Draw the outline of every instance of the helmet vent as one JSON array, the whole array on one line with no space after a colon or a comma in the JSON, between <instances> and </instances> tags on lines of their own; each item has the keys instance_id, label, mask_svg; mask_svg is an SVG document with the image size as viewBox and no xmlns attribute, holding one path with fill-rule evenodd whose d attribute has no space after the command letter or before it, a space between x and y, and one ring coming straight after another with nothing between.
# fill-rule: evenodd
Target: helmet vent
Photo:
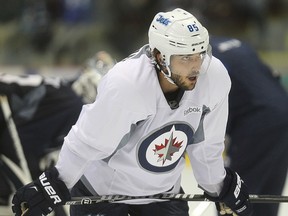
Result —
<instances>
[{"instance_id":1,"label":"helmet vent","mask_svg":"<svg viewBox=\"0 0 288 216\"><path fill-rule=\"evenodd\" d=\"M170 39L169 44L176 47L184 47L188 45L184 43L181 43L173 41L172 42Z\"/></svg>"},{"instance_id":2,"label":"helmet vent","mask_svg":"<svg viewBox=\"0 0 288 216\"><path fill-rule=\"evenodd\" d=\"M200 35L201 34L196 34L198 35L191 35L191 37L196 37Z\"/></svg>"}]
</instances>

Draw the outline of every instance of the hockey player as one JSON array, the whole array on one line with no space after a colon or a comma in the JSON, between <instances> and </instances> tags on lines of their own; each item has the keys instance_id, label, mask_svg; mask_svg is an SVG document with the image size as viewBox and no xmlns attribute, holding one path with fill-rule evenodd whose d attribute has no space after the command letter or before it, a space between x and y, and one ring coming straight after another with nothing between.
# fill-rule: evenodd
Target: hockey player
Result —
<instances>
[{"instance_id":1,"label":"hockey player","mask_svg":"<svg viewBox=\"0 0 288 216\"><path fill-rule=\"evenodd\" d=\"M114 63L110 55L104 51L100 51L86 61L81 70L75 77L65 78L60 75L56 77L48 76L43 76L39 74L16 74L0 73L0 144L0 206L8 206L9 199L14 192L14 188L20 188L24 184L39 176L49 165L54 165L65 137L69 131L71 127L76 121L79 115L83 104L94 102L97 93L96 88L99 82L102 77ZM4 118L5 110L1 107L7 102L8 110L12 115ZM5 121L11 121L12 118L15 125L15 129L11 129ZM23 169L21 164L27 163L27 170ZM20 146L23 152L17 153ZM1 99L4 97L7 98L6 102ZM12 169L19 166L20 170Z\"/></svg>"},{"instance_id":2,"label":"hockey player","mask_svg":"<svg viewBox=\"0 0 288 216\"><path fill-rule=\"evenodd\" d=\"M79 77L75 80L73 82L71 86L73 90L76 94L80 96L85 104L94 102L97 94L97 87L102 77L112 68L115 63L115 61L110 54L105 51L100 51L86 61L81 72Z\"/></svg>"},{"instance_id":3,"label":"hockey player","mask_svg":"<svg viewBox=\"0 0 288 216\"><path fill-rule=\"evenodd\" d=\"M185 165L184 152L188 153L197 182L209 199L215 201L218 209L223 202L240 216L250 215L252 211L246 186L237 173L229 168L225 168L222 156L228 110L228 95L230 88L230 80L227 72L222 63L211 55L208 32L193 15L179 8L172 11L159 13L153 18L148 34L150 42L126 59L118 63L104 76L99 86L96 101L83 107L79 118L66 137L59 156L56 166L47 170L36 180L18 190L14 196L12 209L17 216L26 213L31 216L49 214L55 207L63 204L73 196L110 195L117 194L135 196L145 196L163 193L178 193L182 190L180 186L181 174ZM69 213L73 216L86 215L133 216L137 215L168 216L188 216L188 202L171 200L140 199L113 203L101 203L89 206L72 206Z\"/></svg>"},{"instance_id":4,"label":"hockey player","mask_svg":"<svg viewBox=\"0 0 288 216\"><path fill-rule=\"evenodd\" d=\"M41 174L43 170L53 164L58 155L64 139L72 125L76 122L83 104L81 98L75 94L69 83L63 81L59 78L45 77L38 74L17 75L11 74L0 74L0 93L1 95L0 120L0 205L4 209L0 210L11 209L10 201L15 189L19 188L26 184ZM55 215L63 215L63 207L55 209ZM11 126L15 124L15 128Z\"/></svg>"},{"instance_id":5,"label":"hockey player","mask_svg":"<svg viewBox=\"0 0 288 216\"><path fill-rule=\"evenodd\" d=\"M231 78L232 85L229 97L229 115L227 129L227 134L230 138L229 147L227 148L228 158L227 162L230 163L230 168L235 169L249 186L251 194L266 194L281 195L283 190L287 174L288 158L288 96L286 91L281 84L279 77L266 65L261 60L251 46L243 42L233 38L217 37L211 37L210 42L213 48L213 55L220 59L226 67ZM266 215L273 216L277 216L278 208L279 204L253 204L254 208L253 216L261 216ZM242 159L245 154L245 160Z\"/></svg>"}]
</instances>

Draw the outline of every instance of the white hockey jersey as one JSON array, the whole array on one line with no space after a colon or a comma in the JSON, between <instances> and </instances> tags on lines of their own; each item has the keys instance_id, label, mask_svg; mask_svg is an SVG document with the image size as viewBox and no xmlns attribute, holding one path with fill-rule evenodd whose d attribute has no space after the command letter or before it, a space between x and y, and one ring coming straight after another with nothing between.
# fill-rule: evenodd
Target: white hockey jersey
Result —
<instances>
[{"instance_id":1,"label":"white hockey jersey","mask_svg":"<svg viewBox=\"0 0 288 216\"><path fill-rule=\"evenodd\" d=\"M123 61L116 64L107 74L100 83L96 100L93 104L84 105L78 120L66 137L56 166L60 173L60 177L70 189L81 176L87 188L95 195L110 195L115 194L135 196L143 196L164 193L179 193L181 174L185 165L184 152L188 153L193 168L193 172L199 185L209 192L219 192L219 185L225 177L225 171L222 156L228 111L228 95L231 83L227 71L220 61L213 57L209 68L207 72L199 76L196 86L192 91L185 91L177 109L171 109L160 87L154 64L147 54L147 44L137 52ZM138 203L148 202L140 199Z\"/></svg>"}]
</instances>

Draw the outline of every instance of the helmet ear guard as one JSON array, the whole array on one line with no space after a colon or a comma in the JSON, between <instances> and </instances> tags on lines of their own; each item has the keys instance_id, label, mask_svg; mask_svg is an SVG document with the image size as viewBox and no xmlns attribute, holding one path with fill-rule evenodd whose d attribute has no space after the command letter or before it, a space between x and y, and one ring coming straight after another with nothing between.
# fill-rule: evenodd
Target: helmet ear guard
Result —
<instances>
[{"instance_id":1,"label":"helmet ear guard","mask_svg":"<svg viewBox=\"0 0 288 216\"><path fill-rule=\"evenodd\" d=\"M151 53L152 54L151 58L152 56L155 65L159 71L159 72L163 73L165 77L170 83L175 84L173 80L169 77L171 77L171 71L167 65L165 59L158 49L156 48L154 48Z\"/></svg>"},{"instance_id":2,"label":"helmet ear guard","mask_svg":"<svg viewBox=\"0 0 288 216\"><path fill-rule=\"evenodd\" d=\"M151 24L149 29L148 34L150 49L153 50L156 48L161 54L169 72L168 76L172 74L169 68L170 63L170 59L172 55L189 55L198 53L207 52L208 54L209 38L208 31L201 24L192 14L182 9L178 8L172 11L168 12L161 12L156 15L153 20Z\"/></svg>"}]
</instances>

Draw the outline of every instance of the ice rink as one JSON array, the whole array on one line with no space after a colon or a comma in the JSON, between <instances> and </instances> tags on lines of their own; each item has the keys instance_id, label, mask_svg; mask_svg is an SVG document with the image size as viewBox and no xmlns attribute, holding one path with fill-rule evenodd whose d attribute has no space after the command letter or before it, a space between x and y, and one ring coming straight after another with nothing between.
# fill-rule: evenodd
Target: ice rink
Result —
<instances>
[{"instance_id":1,"label":"ice rink","mask_svg":"<svg viewBox=\"0 0 288 216\"><path fill-rule=\"evenodd\" d=\"M216 212L214 203L204 202L189 202L190 210L189 215L192 216L216 216ZM197 187L197 184L193 175L191 167L187 164L182 176L182 184L186 194L202 194L203 192L202 190ZM280 208L278 216L287 216L288 214L288 203L281 203ZM286 183L283 195L288 196L288 175L287 177ZM264 216L268 216L270 215L266 215Z\"/></svg>"}]
</instances>

